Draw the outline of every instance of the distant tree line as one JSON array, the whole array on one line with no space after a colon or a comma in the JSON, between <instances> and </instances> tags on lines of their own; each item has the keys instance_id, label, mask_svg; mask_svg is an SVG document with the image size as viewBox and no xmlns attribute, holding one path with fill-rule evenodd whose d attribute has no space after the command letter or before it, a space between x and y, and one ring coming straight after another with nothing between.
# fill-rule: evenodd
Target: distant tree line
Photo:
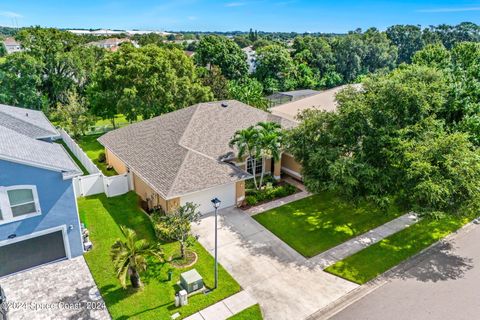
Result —
<instances>
[{"instance_id":1,"label":"distant tree line","mask_svg":"<svg viewBox=\"0 0 480 320\"><path fill-rule=\"evenodd\" d=\"M386 74L403 63L411 63L416 52L426 48L438 50L438 44L448 51L463 42L479 42L480 35L479 27L472 23L463 23L456 26L439 25L422 29L418 26L406 25L393 26L384 31L372 28L365 31L357 30L344 35L326 34L267 33L255 30L228 33L229 37L216 34L187 32L166 36L155 34L136 35L131 38L142 46L138 49L127 43L122 44L116 53L85 44L107 37L81 36L57 29L36 27L16 29L0 29L6 34L15 34L15 38L21 42L25 50L5 57L0 64L0 102L8 104L44 110L51 116L77 118L72 123L82 123L84 127L90 125L95 117L114 120L115 114L123 113L132 121L139 117L148 118L198 102L216 99L236 99L260 108L267 108L265 96L273 92L300 89L319 89L359 81L373 73ZM247 56L241 49L250 44L256 51L256 72L248 74ZM193 59L184 54L183 50L196 51ZM80 118L79 113L89 113ZM64 108L63 112L57 112L59 108ZM470 128L475 124L471 119ZM427 56L428 50L422 53Z\"/></svg>"}]
</instances>

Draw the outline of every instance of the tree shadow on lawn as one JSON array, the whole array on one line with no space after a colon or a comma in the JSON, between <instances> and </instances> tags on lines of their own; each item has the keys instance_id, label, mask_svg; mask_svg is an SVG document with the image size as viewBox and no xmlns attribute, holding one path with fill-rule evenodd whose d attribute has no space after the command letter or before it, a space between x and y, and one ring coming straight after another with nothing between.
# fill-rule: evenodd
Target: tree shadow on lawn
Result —
<instances>
[{"instance_id":1,"label":"tree shadow on lawn","mask_svg":"<svg viewBox=\"0 0 480 320\"><path fill-rule=\"evenodd\" d=\"M441 241L430 250L405 263L400 272L395 272L392 277L394 278L407 280L408 279L415 279L422 282L434 282L460 279L464 277L465 273L473 268L472 258L462 257L452 252L454 248L451 242Z\"/></svg>"}]
</instances>

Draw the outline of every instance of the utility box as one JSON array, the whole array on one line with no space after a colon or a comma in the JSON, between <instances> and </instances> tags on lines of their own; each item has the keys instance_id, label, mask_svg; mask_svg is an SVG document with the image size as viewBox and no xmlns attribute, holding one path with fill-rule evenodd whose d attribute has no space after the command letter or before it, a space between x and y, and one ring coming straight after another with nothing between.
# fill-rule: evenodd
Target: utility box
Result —
<instances>
[{"instance_id":1,"label":"utility box","mask_svg":"<svg viewBox=\"0 0 480 320\"><path fill-rule=\"evenodd\" d=\"M202 289L204 286L203 279L200 275L196 270L197 269L193 269L191 270L181 274L180 279L180 283L183 288L189 293Z\"/></svg>"}]
</instances>

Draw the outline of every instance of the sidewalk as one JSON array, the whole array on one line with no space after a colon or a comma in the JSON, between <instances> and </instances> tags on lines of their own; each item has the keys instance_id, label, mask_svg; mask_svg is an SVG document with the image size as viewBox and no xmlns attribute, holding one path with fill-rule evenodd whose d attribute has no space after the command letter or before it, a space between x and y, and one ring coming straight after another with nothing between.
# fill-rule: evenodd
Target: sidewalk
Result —
<instances>
[{"instance_id":1,"label":"sidewalk","mask_svg":"<svg viewBox=\"0 0 480 320\"><path fill-rule=\"evenodd\" d=\"M309 262L320 266L324 269L345 258L352 255L381 240L410 226L418 221L418 217L413 213L408 213L399 217L365 233L328 250L317 255L308 260Z\"/></svg>"},{"instance_id":2,"label":"sidewalk","mask_svg":"<svg viewBox=\"0 0 480 320\"><path fill-rule=\"evenodd\" d=\"M223 300L192 315L184 319L186 320L224 320L256 304L256 300L246 291L244 290Z\"/></svg>"}]
</instances>

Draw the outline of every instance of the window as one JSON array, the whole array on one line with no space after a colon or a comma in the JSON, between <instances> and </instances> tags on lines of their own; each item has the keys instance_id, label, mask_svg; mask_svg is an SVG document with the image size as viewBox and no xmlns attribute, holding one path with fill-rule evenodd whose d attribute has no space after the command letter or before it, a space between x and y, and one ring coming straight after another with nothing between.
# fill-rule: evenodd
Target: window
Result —
<instances>
[{"instance_id":1,"label":"window","mask_svg":"<svg viewBox=\"0 0 480 320\"><path fill-rule=\"evenodd\" d=\"M255 164L255 175L261 174L263 166L262 159L257 159L256 163ZM252 158L248 158L247 161L247 172L251 174L253 174L253 170L252 169L253 163Z\"/></svg>"},{"instance_id":2,"label":"window","mask_svg":"<svg viewBox=\"0 0 480 320\"><path fill-rule=\"evenodd\" d=\"M41 214L36 186L24 185L22 186L0 187L0 224L23 219Z\"/></svg>"}]
</instances>

